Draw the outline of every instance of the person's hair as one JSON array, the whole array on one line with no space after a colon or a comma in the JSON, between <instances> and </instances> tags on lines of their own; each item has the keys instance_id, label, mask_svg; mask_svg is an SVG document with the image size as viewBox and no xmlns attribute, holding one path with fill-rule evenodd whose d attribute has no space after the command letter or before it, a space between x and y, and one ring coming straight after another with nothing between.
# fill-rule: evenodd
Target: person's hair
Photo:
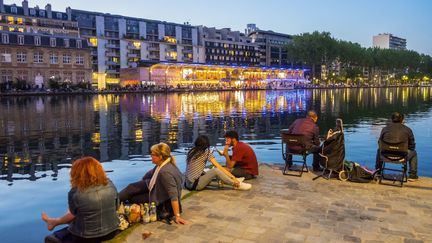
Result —
<instances>
[{"instance_id":1,"label":"person's hair","mask_svg":"<svg viewBox=\"0 0 432 243\"><path fill-rule=\"evenodd\" d=\"M398 112L394 112L391 117L392 122L395 123L402 123L403 119L404 121L404 116L403 114Z\"/></svg>"},{"instance_id":2,"label":"person's hair","mask_svg":"<svg viewBox=\"0 0 432 243\"><path fill-rule=\"evenodd\" d=\"M72 188L76 188L81 191L83 191L90 187L94 186L103 185L108 185L108 179L106 175L100 162L94 158L87 156L89 157L84 157L74 161L70 173L70 180Z\"/></svg>"},{"instance_id":3,"label":"person's hair","mask_svg":"<svg viewBox=\"0 0 432 243\"><path fill-rule=\"evenodd\" d=\"M315 122L318 118L317 113L315 111L311 110L309 110L307 114L307 118L308 117L314 120Z\"/></svg>"},{"instance_id":4,"label":"person's hair","mask_svg":"<svg viewBox=\"0 0 432 243\"><path fill-rule=\"evenodd\" d=\"M210 143L208 137L204 135L199 135L195 141L194 143L194 147L188 152L186 161L189 163L191 162L193 158L204 152L210 147Z\"/></svg>"},{"instance_id":5,"label":"person's hair","mask_svg":"<svg viewBox=\"0 0 432 243\"><path fill-rule=\"evenodd\" d=\"M151 153L161 156L162 156L162 159L165 160L169 158L171 159L170 162L171 163L174 165L176 165L175 159L174 158L171 154L171 152L170 148L167 144L163 143L159 143L154 145L150 148Z\"/></svg>"},{"instance_id":6,"label":"person's hair","mask_svg":"<svg viewBox=\"0 0 432 243\"><path fill-rule=\"evenodd\" d=\"M229 138L233 138L237 140L238 142L239 140L239 136L237 132L233 130L228 131L226 132L224 137L227 138L227 137Z\"/></svg>"}]
</instances>

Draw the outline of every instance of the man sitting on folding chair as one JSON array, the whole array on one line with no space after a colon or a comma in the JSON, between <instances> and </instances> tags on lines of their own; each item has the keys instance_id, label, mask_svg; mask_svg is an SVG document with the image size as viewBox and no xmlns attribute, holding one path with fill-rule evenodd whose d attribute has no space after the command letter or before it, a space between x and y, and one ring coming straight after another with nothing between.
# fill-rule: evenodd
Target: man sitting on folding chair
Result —
<instances>
[{"instance_id":1,"label":"man sitting on folding chair","mask_svg":"<svg viewBox=\"0 0 432 243\"><path fill-rule=\"evenodd\" d=\"M408 152L407 159L409 162L409 175L408 179L411 181L418 179L417 172L417 154L415 150L415 141L413 133L411 129L403 124L404 122L404 115L398 112L394 112L391 117L392 122L382 129L379 139L385 142L390 143L399 143L408 142ZM376 159L376 169L381 169L382 165L382 162L380 158L380 152L378 148Z\"/></svg>"},{"instance_id":2,"label":"man sitting on folding chair","mask_svg":"<svg viewBox=\"0 0 432 243\"><path fill-rule=\"evenodd\" d=\"M304 135L304 143L309 153L313 153L313 171L320 171L324 170L320 167L319 160L320 160L319 153L321 150L319 136L319 129L316 124L318 117L315 111L310 110L312 111L308 111L306 118L301 118L297 119L289 126L288 130L288 134L299 134ZM287 162L292 161L292 154Z\"/></svg>"}]
</instances>

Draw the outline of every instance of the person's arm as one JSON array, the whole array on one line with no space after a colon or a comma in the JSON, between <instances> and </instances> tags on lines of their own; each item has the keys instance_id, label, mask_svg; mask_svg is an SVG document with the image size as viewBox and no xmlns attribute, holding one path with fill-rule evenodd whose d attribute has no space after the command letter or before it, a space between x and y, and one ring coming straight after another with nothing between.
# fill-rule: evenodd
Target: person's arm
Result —
<instances>
[{"instance_id":1,"label":"person's arm","mask_svg":"<svg viewBox=\"0 0 432 243\"><path fill-rule=\"evenodd\" d=\"M225 174L231 179L235 182L234 183L235 186L239 184L240 183L235 176L231 174L231 173L219 164L214 157L211 157L209 160L214 166L220 170Z\"/></svg>"},{"instance_id":2,"label":"person's arm","mask_svg":"<svg viewBox=\"0 0 432 243\"><path fill-rule=\"evenodd\" d=\"M226 144L223 151L223 154L226 160L226 166L228 170L230 170L235 167L236 161L231 160L229 154L228 155L229 144Z\"/></svg>"},{"instance_id":3,"label":"person's arm","mask_svg":"<svg viewBox=\"0 0 432 243\"><path fill-rule=\"evenodd\" d=\"M170 199L171 203L171 204L175 218L175 222L178 224L185 224L186 222L185 220L181 218L180 211L179 199L182 195L179 195L177 184L173 174L170 173L170 171L162 171L162 169L159 173L158 178L159 181L159 176L162 183L163 188L165 189Z\"/></svg>"},{"instance_id":4,"label":"person's arm","mask_svg":"<svg viewBox=\"0 0 432 243\"><path fill-rule=\"evenodd\" d=\"M314 132L313 130L314 136L313 143L316 145L320 145L319 134L319 129L317 125L314 126Z\"/></svg>"},{"instance_id":5,"label":"person's arm","mask_svg":"<svg viewBox=\"0 0 432 243\"><path fill-rule=\"evenodd\" d=\"M408 146L409 150L410 150L414 151L415 149L415 139L413 133L411 129L409 129L409 135Z\"/></svg>"},{"instance_id":6,"label":"person's arm","mask_svg":"<svg viewBox=\"0 0 432 243\"><path fill-rule=\"evenodd\" d=\"M188 223L182 218L181 217L180 212L180 208L178 200L171 200L171 205L173 209L175 219L175 223L184 225L184 224Z\"/></svg>"},{"instance_id":7,"label":"person's arm","mask_svg":"<svg viewBox=\"0 0 432 243\"><path fill-rule=\"evenodd\" d=\"M68 210L62 217L56 218L50 218L44 211L42 214L42 220L46 222L48 230L52 230L57 226L63 224L68 224L74 220L75 219L75 215L74 215Z\"/></svg>"}]
</instances>

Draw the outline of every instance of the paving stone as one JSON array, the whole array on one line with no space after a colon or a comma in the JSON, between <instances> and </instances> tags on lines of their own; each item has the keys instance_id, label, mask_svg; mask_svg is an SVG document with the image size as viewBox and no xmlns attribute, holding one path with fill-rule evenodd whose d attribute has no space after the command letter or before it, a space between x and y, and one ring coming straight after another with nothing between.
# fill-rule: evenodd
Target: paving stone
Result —
<instances>
[{"instance_id":1,"label":"paving stone","mask_svg":"<svg viewBox=\"0 0 432 243\"><path fill-rule=\"evenodd\" d=\"M430 220L432 215L432 179L426 177L414 186L408 182L403 188L372 184L359 184L339 181L335 179L312 181L314 173L306 173L301 177L293 177L283 176L280 170L263 165L260 168L260 178L250 181L253 185L252 190L246 192L233 190L227 187L223 189L216 187L195 193L181 202L184 210L182 216L188 221L187 225L168 225L160 222L139 226L126 238L126 242L313 242L366 242L370 243L387 242L393 243L402 242L406 243L432 242L432 224ZM149 238L143 241L141 233L145 231L154 232Z\"/></svg>"}]
</instances>

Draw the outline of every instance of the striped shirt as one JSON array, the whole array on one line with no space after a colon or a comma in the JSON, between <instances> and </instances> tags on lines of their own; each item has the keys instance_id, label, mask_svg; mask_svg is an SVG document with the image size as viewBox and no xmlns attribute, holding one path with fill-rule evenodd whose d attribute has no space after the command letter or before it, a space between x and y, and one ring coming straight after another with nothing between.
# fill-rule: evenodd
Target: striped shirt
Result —
<instances>
[{"instance_id":1,"label":"striped shirt","mask_svg":"<svg viewBox=\"0 0 432 243\"><path fill-rule=\"evenodd\" d=\"M213 158L214 160L214 156L210 149L206 149L205 151L201 153L196 155L187 163L186 168L186 179L190 181L191 182L193 182L201 176L204 170L207 161L208 161Z\"/></svg>"}]
</instances>

